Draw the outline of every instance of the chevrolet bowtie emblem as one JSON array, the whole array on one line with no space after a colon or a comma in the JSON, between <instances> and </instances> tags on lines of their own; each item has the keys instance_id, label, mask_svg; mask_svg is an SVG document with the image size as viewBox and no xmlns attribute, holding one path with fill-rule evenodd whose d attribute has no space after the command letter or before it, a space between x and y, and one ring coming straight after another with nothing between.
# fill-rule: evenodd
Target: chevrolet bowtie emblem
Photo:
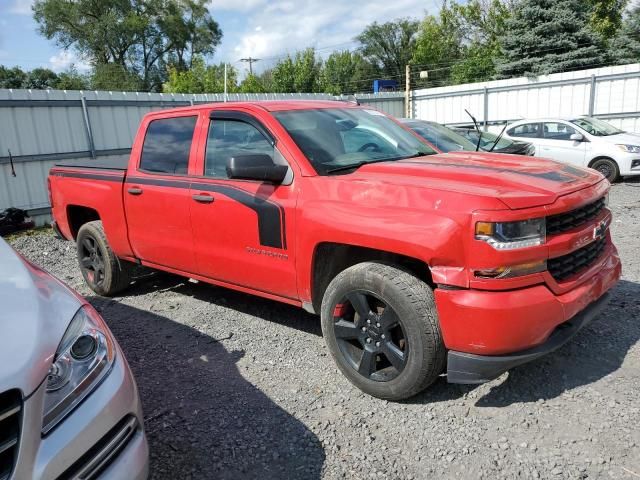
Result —
<instances>
[{"instance_id":1,"label":"chevrolet bowtie emblem","mask_svg":"<svg viewBox=\"0 0 640 480\"><path fill-rule=\"evenodd\" d=\"M602 221L594 228L593 233L593 239L595 240L599 240L604 238L605 237L608 225L606 221Z\"/></svg>"}]
</instances>

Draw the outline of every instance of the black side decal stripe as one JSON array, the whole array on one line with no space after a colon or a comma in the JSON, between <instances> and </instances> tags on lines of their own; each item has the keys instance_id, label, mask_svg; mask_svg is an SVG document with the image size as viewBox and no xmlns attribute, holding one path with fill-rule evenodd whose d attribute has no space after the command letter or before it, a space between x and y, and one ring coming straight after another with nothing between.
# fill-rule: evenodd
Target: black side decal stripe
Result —
<instances>
[{"instance_id":1,"label":"black side decal stripe","mask_svg":"<svg viewBox=\"0 0 640 480\"><path fill-rule=\"evenodd\" d=\"M258 219L258 225L260 244L265 246L282 249L286 249L286 245L283 241L283 224L281 215L284 214L280 206L270 201L260 197L252 195L244 190L225 185L210 184L204 183L192 183L193 186L201 190L213 192L221 194L238 202L256 212Z\"/></svg>"},{"instance_id":2,"label":"black side decal stripe","mask_svg":"<svg viewBox=\"0 0 640 480\"><path fill-rule=\"evenodd\" d=\"M117 175L86 173L73 172L59 171L54 171L50 174L59 177L68 177L88 179L96 180L111 181L115 182L122 183L125 175Z\"/></svg>"},{"instance_id":3,"label":"black side decal stripe","mask_svg":"<svg viewBox=\"0 0 640 480\"><path fill-rule=\"evenodd\" d=\"M234 186L193 181L161 179L134 177L127 177L127 183L154 185L175 188L196 188L202 190L221 194L238 202L256 212L258 219L258 227L260 245L286 250L286 234L284 220L285 212L282 206L270 200L252 194L240 188Z\"/></svg>"},{"instance_id":4,"label":"black side decal stripe","mask_svg":"<svg viewBox=\"0 0 640 480\"><path fill-rule=\"evenodd\" d=\"M127 183L161 186L172 188L182 188L187 189L192 188L218 193L238 202L256 212L258 219L259 240L260 245L287 250L285 223L285 211L282 206L268 199L254 195L240 188L234 186L201 182L195 182L187 180L176 180L141 177L127 177ZM123 182L123 176L91 173L53 171L52 175L64 177L84 178L88 179L119 182Z\"/></svg>"},{"instance_id":5,"label":"black side decal stripe","mask_svg":"<svg viewBox=\"0 0 640 480\"><path fill-rule=\"evenodd\" d=\"M520 175L533 177L561 183L570 183L576 181L576 179L556 171L545 172L539 173L519 171L510 170L506 168L485 166L480 165L458 164L448 163L448 164L432 162L404 161L400 163L409 163L419 165L427 165L446 168L462 168L488 170L500 173L512 173Z\"/></svg>"}]
</instances>

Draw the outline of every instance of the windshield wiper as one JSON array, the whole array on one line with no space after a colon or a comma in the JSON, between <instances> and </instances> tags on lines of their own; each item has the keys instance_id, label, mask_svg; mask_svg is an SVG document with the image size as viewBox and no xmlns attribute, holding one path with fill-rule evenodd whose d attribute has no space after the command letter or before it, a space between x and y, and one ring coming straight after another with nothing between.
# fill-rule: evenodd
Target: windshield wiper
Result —
<instances>
[{"instance_id":1,"label":"windshield wiper","mask_svg":"<svg viewBox=\"0 0 640 480\"><path fill-rule=\"evenodd\" d=\"M381 159L369 161L363 161L351 164L333 168L326 171L326 174L348 170L353 169L357 169L365 165L377 163L396 161L428 155L429 153L417 152L407 156L388 158Z\"/></svg>"},{"instance_id":2,"label":"windshield wiper","mask_svg":"<svg viewBox=\"0 0 640 480\"><path fill-rule=\"evenodd\" d=\"M490 147L489 152L492 152L500 140L503 135L505 130L507 126L506 122L502 130L498 136L497 137L491 148Z\"/></svg>"},{"instance_id":3,"label":"windshield wiper","mask_svg":"<svg viewBox=\"0 0 640 480\"><path fill-rule=\"evenodd\" d=\"M469 115L472 120L474 124L475 128L479 135L478 140L476 146L476 152L479 151L482 138L482 133L479 128L476 120L474 116L466 109L465 108L465 112Z\"/></svg>"}]
</instances>

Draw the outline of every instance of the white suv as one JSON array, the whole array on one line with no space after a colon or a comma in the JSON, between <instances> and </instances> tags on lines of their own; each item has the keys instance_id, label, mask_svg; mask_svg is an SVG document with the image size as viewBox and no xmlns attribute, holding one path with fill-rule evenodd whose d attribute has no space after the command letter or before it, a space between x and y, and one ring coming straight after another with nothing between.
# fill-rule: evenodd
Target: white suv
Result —
<instances>
[{"instance_id":1,"label":"white suv","mask_svg":"<svg viewBox=\"0 0 640 480\"><path fill-rule=\"evenodd\" d=\"M571 118L555 118L519 121L509 125L505 133L506 137L518 140L524 139L536 146L536 156L544 157L571 164L590 167L600 172L612 183L622 176L640 175L640 135L622 131L606 122L592 117L583 116Z\"/></svg>"}]
</instances>

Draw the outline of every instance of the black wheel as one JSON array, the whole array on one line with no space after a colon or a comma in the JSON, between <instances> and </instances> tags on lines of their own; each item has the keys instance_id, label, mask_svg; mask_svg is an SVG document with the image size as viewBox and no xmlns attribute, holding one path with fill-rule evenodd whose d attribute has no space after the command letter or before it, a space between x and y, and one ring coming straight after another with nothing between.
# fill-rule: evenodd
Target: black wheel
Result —
<instances>
[{"instance_id":1,"label":"black wheel","mask_svg":"<svg viewBox=\"0 0 640 480\"><path fill-rule=\"evenodd\" d=\"M356 387L375 397L391 400L401 400L417 394L433 382L444 369L446 351L442 339L432 292L428 285L406 271L384 264L368 262L356 265L340 273L328 286L323 299L321 313L323 335L330 351L340 370Z\"/></svg>"},{"instance_id":2,"label":"black wheel","mask_svg":"<svg viewBox=\"0 0 640 480\"><path fill-rule=\"evenodd\" d=\"M101 221L93 221L85 224L79 230L77 237L77 253L80 269L87 285L97 294L103 296L111 296L127 287L130 283L132 266L130 263L118 259L114 254L108 244Z\"/></svg>"},{"instance_id":3,"label":"black wheel","mask_svg":"<svg viewBox=\"0 0 640 480\"><path fill-rule=\"evenodd\" d=\"M590 167L594 169L601 173L611 183L618 181L620 176L619 172L619 168L617 164L614 160L607 158L602 158L595 161Z\"/></svg>"}]
</instances>

